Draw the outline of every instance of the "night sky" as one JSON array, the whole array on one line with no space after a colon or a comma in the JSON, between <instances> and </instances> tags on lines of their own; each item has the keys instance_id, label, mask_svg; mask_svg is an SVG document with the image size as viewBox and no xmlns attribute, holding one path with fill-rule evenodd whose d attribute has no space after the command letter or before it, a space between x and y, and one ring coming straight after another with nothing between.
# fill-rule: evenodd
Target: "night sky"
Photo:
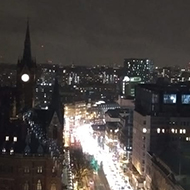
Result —
<instances>
[{"instance_id":1,"label":"night sky","mask_svg":"<svg viewBox=\"0 0 190 190\"><path fill-rule=\"evenodd\" d=\"M87 65L104 64L108 65L115 64L122 65L124 58L151 58L157 66L168 66L177 65L186 66L190 61L190 0L184 0L181 1L177 0L0 0L0 62L12 63L16 63L19 56L21 56L23 51L23 45L25 34L27 18L29 15L33 58L34 56L38 63L44 63L48 60L65 65L73 63L77 65Z\"/></svg>"}]
</instances>

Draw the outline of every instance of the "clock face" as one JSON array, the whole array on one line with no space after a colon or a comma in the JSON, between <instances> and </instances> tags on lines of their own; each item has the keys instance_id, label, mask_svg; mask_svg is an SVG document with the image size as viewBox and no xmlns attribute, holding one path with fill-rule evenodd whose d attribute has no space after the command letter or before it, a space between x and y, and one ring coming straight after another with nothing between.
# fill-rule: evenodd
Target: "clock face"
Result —
<instances>
[{"instance_id":1,"label":"clock face","mask_svg":"<svg viewBox=\"0 0 190 190\"><path fill-rule=\"evenodd\" d=\"M28 74L22 74L21 79L23 82L28 82L30 78Z\"/></svg>"}]
</instances>

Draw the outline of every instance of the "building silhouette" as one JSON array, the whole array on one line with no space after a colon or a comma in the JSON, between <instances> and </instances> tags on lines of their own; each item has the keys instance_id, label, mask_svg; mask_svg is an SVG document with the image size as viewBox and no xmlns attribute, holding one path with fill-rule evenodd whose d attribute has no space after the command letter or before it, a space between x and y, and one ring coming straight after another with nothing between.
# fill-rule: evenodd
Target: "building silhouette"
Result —
<instances>
[{"instance_id":1,"label":"building silhouette","mask_svg":"<svg viewBox=\"0 0 190 190\"><path fill-rule=\"evenodd\" d=\"M17 113L26 109L33 107L34 99L34 90L36 79L37 66L35 61L32 59L31 48L30 36L29 25L29 21L27 21L27 26L25 39L24 44L24 49L22 58L19 61L18 59L17 68L17 76L16 80L17 94Z\"/></svg>"},{"instance_id":2,"label":"building silhouette","mask_svg":"<svg viewBox=\"0 0 190 190\"><path fill-rule=\"evenodd\" d=\"M36 79L36 62L32 60L31 51L30 38L29 23L28 21L24 46L24 51L22 59L18 61L17 70L16 87L4 87L0 88L0 108L1 112L0 119L0 190L16 190L20 189L27 190L43 190L47 189L54 190L62 190L64 185L62 181L63 161L63 144L63 109L59 93L59 86L56 79L53 85L52 97L50 103L49 109L45 110L37 109L33 106L34 95L33 95ZM12 113L13 111L17 112L18 115Z\"/></svg>"}]
</instances>

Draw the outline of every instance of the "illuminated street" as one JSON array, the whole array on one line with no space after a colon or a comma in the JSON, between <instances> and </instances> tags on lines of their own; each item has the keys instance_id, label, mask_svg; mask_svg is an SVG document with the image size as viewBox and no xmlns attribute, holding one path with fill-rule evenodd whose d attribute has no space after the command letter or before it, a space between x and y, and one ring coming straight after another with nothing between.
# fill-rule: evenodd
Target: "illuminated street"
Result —
<instances>
[{"instance_id":1,"label":"illuminated street","mask_svg":"<svg viewBox=\"0 0 190 190\"><path fill-rule=\"evenodd\" d=\"M115 156L113 152L109 151L109 147L106 145L104 145L104 148L100 147L97 140L96 136L93 136L93 130L91 126L91 124L82 124L76 121L75 122L75 129L72 129L72 131L70 137L74 136L74 140L75 139L79 140L83 150L83 152L94 156L94 157L97 161L100 167L98 171L96 177L95 175L94 188L96 190L117 190L115 189L124 190L132 190L131 186L130 185L119 164L117 159L115 159ZM73 125L71 120L68 118L66 118L66 125ZM72 138L70 141L70 146L71 144ZM66 132L67 136L69 134ZM68 131L68 128L65 130Z\"/></svg>"},{"instance_id":2,"label":"illuminated street","mask_svg":"<svg viewBox=\"0 0 190 190\"><path fill-rule=\"evenodd\" d=\"M101 167L98 172L98 175L96 175L95 180L95 190L110 190L109 185L107 181L106 176L105 176L103 171Z\"/></svg>"}]
</instances>

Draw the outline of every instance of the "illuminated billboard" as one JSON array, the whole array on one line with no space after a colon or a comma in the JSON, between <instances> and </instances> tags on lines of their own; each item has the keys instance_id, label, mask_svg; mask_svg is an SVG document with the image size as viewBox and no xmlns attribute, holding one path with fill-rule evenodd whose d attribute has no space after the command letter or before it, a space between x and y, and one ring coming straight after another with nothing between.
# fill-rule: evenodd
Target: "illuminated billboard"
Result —
<instances>
[{"instance_id":1,"label":"illuminated billboard","mask_svg":"<svg viewBox=\"0 0 190 190\"><path fill-rule=\"evenodd\" d=\"M185 94L181 95L181 103L184 104L190 104L190 94Z\"/></svg>"},{"instance_id":2,"label":"illuminated billboard","mask_svg":"<svg viewBox=\"0 0 190 190\"><path fill-rule=\"evenodd\" d=\"M163 101L164 103L169 104L175 104L177 99L177 98L176 94L164 94Z\"/></svg>"},{"instance_id":3,"label":"illuminated billboard","mask_svg":"<svg viewBox=\"0 0 190 190\"><path fill-rule=\"evenodd\" d=\"M123 78L123 82L130 82L128 81L133 82L141 82L141 77L130 77L126 76Z\"/></svg>"},{"instance_id":4,"label":"illuminated billboard","mask_svg":"<svg viewBox=\"0 0 190 190\"><path fill-rule=\"evenodd\" d=\"M140 82L141 81L141 77L131 77L130 80L132 82Z\"/></svg>"},{"instance_id":5,"label":"illuminated billboard","mask_svg":"<svg viewBox=\"0 0 190 190\"><path fill-rule=\"evenodd\" d=\"M130 80L131 79L127 76L125 76L123 80L123 82L129 82Z\"/></svg>"}]
</instances>

